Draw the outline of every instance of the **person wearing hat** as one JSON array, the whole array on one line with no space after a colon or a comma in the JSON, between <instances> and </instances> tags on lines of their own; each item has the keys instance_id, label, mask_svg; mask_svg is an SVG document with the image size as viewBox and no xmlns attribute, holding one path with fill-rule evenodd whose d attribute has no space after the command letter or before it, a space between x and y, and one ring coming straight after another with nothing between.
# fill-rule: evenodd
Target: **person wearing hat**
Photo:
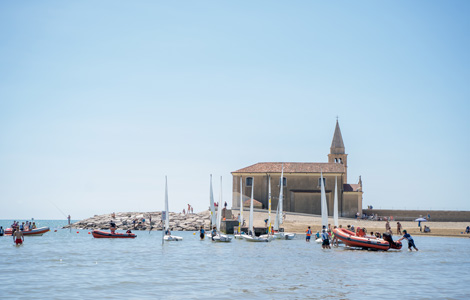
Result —
<instances>
[{"instance_id":1,"label":"person wearing hat","mask_svg":"<svg viewBox=\"0 0 470 300\"><path fill-rule=\"evenodd\" d=\"M419 249L415 246L414 241L410 234L407 233L407 230L403 230L404 236L401 238L397 240L397 242L403 240L403 239L407 239L408 243L408 247L411 252L412 250L412 246L417 252L418 250Z\"/></svg>"}]
</instances>

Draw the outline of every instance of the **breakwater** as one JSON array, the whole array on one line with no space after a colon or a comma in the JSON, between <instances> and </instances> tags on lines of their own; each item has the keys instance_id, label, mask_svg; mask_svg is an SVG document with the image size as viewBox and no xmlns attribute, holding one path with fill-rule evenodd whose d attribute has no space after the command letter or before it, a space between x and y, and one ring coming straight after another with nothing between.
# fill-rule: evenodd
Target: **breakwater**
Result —
<instances>
[{"instance_id":1,"label":"breakwater","mask_svg":"<svg viewBox=\"0 0 470 300\"><path fill-rule=\"evenodd\" d=\"M79 221L69 225L64 226L64 228L70 228L97 230L109 230L111 221L113 221L116 225L118 230L162 230L162 216L161 212L119 212L121 213L99 215ZM199 212L201 213L187 214L169 212L169 224L170 230L181 231L197 231L202 226L207 229L210 227L210 211Z\"/></svg>"}]
</instances>

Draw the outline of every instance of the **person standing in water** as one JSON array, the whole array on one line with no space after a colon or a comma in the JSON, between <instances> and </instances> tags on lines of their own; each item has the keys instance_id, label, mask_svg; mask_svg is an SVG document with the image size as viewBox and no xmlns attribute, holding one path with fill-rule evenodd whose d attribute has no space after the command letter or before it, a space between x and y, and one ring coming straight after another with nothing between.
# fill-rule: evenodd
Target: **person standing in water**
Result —
<instances>
[{"instance_id":1,"label":"person standing in water","mask_svg":"<svg viewBox=\"0 0 470 300\"><path fill-rule=\"evenodd\" d=\"M322 232L321 236L322 240L322 248L325 249L331 249L329 240L329 236L325 229L323 229Z\"/></svg>"},{"instance_id":2,"label":"person standing in water","mask_svg":"<svg viewBox=\"0 0 470 300\"><path fill-rule=\"evenodd\" d=\"M407 239L408 243L408 248L411 252L412 250L412 246L417 252L418 250L419 249L415 246L414 241L410 234L408 234L406 230L403 230L404 236L396 241L396 242L400 241L404 239Z\"/></svg>"},{"instance_id":3,"label":"person standing in water","mask_svg":"<svg viewBox=\"0 0 470 300\"><path fill-rule=\"evenodd\" d=\"M310 242L311 237L312 233L311 228L309 225L308 228L306 231L306 242Z\"/></svg>"},{"instance_id":4,"label":"person standing in water","mask_svg":"<svg viewBox=\"0 0 470 300\"><path fill-rule=\"evenodd\" d=\"M203 240L205 236L205 231L203 226L201 226L200 229L200 239Z\"/></svg>"},{"instance_id":5,"label":"person standing in water","mask_svg":"<svg viewBox=\"0 0 470 300\"><path fill-rule=\"evenodd\" d=\"M211 234L212 241L214 241L214 237L217 235L217 231L215 226L214 226L212 231Z\"/></svg>"},{"instance_id":6,"label":"person standing in water","mask_svg":"<svg viewBox=\"0 0 470 300\"><path fill-rule=\"evenodd\" d=\"M16 230L13 234L13 239L16 245L18 246L23 244L24 240L24 236L22 231L20 230Z\"/></svg>"}]
</instances>

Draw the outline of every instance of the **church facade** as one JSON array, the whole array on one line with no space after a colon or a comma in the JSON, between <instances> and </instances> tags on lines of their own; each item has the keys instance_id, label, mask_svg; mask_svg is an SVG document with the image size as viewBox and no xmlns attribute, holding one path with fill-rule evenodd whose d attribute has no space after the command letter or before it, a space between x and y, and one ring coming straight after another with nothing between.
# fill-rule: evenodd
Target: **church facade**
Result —
<instances>
[{"instance_id":1,"label":"church facade","mask_svg":"<svg viewBox=\"0 0 470 300\"><path fill-rule=\"evenodd\" d=\"M293 162L261 162L232 172L233 182L233 194L232 198L233 208L240 208L240 192L244 202L251 198L251 190L254 185L254 199L260 202L264 208L268 208L269 181L271 181L271 209L275 211L279 201L282 165L284 168L284 175L282 181L283 187L283 209L286 211L321 215L321 201L320 178L322 172L324 181L328 206L328 214L332 217L335 186L337 181L339 217L353 217L359 212L362 216L362 181L360 177L357 184L347 184L347 157L338 121L337 121L327 163L319 163L309 162L305 163ZM240 178L242 182L242 190L240 191Z\"/></svg>"}]
</instances>

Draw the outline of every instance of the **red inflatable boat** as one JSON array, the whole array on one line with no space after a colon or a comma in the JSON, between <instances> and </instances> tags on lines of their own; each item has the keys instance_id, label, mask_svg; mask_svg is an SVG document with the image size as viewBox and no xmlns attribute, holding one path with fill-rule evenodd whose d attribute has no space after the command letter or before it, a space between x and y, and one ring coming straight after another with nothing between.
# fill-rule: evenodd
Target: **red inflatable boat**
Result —
<instances>
[{"instance_id":1,"label":"red inflatable boat","mask_svg":"<svg viewBox=\"0 0 470 300\"><path fill-rule=\"evenodd\" d=\"M48 227L40 227L42 228L31 229L33 230L22 231L23 235L26 236L41 236L45 233L49 231L51 229ZM5 235L11 235L13 231L12 228L7 228L5 231Z\"/></svg>"},{"instance_id":2,"label":"red inflatable boat","mask_svg":"<svg viewBox=\"0 0 470 300\"><path fill-rule=\"evenodd\" d=\"M343 228L334 229L334 233L337 238L344 242L344 244L350 247L354 247L358 248L369 249L382 250L386 251L390 249L401 249L402 245L401 242L394 242L392 238L388 235L384 234L384 239L382 239L366 235L361 237L357 235L353 232Z\"/></svg>"},{"instance_id":3,"label":"red inflatable boat","mask_svg":"<svg viewBox=\"0 0 470 300\"><path fill-rule=\"evenodd\" d=\"M93 230L92 233L93 237L96 238L135 238L136 236L135 234L131 233L114 233L96 230Z\"/></svg>"}]
</instances>

